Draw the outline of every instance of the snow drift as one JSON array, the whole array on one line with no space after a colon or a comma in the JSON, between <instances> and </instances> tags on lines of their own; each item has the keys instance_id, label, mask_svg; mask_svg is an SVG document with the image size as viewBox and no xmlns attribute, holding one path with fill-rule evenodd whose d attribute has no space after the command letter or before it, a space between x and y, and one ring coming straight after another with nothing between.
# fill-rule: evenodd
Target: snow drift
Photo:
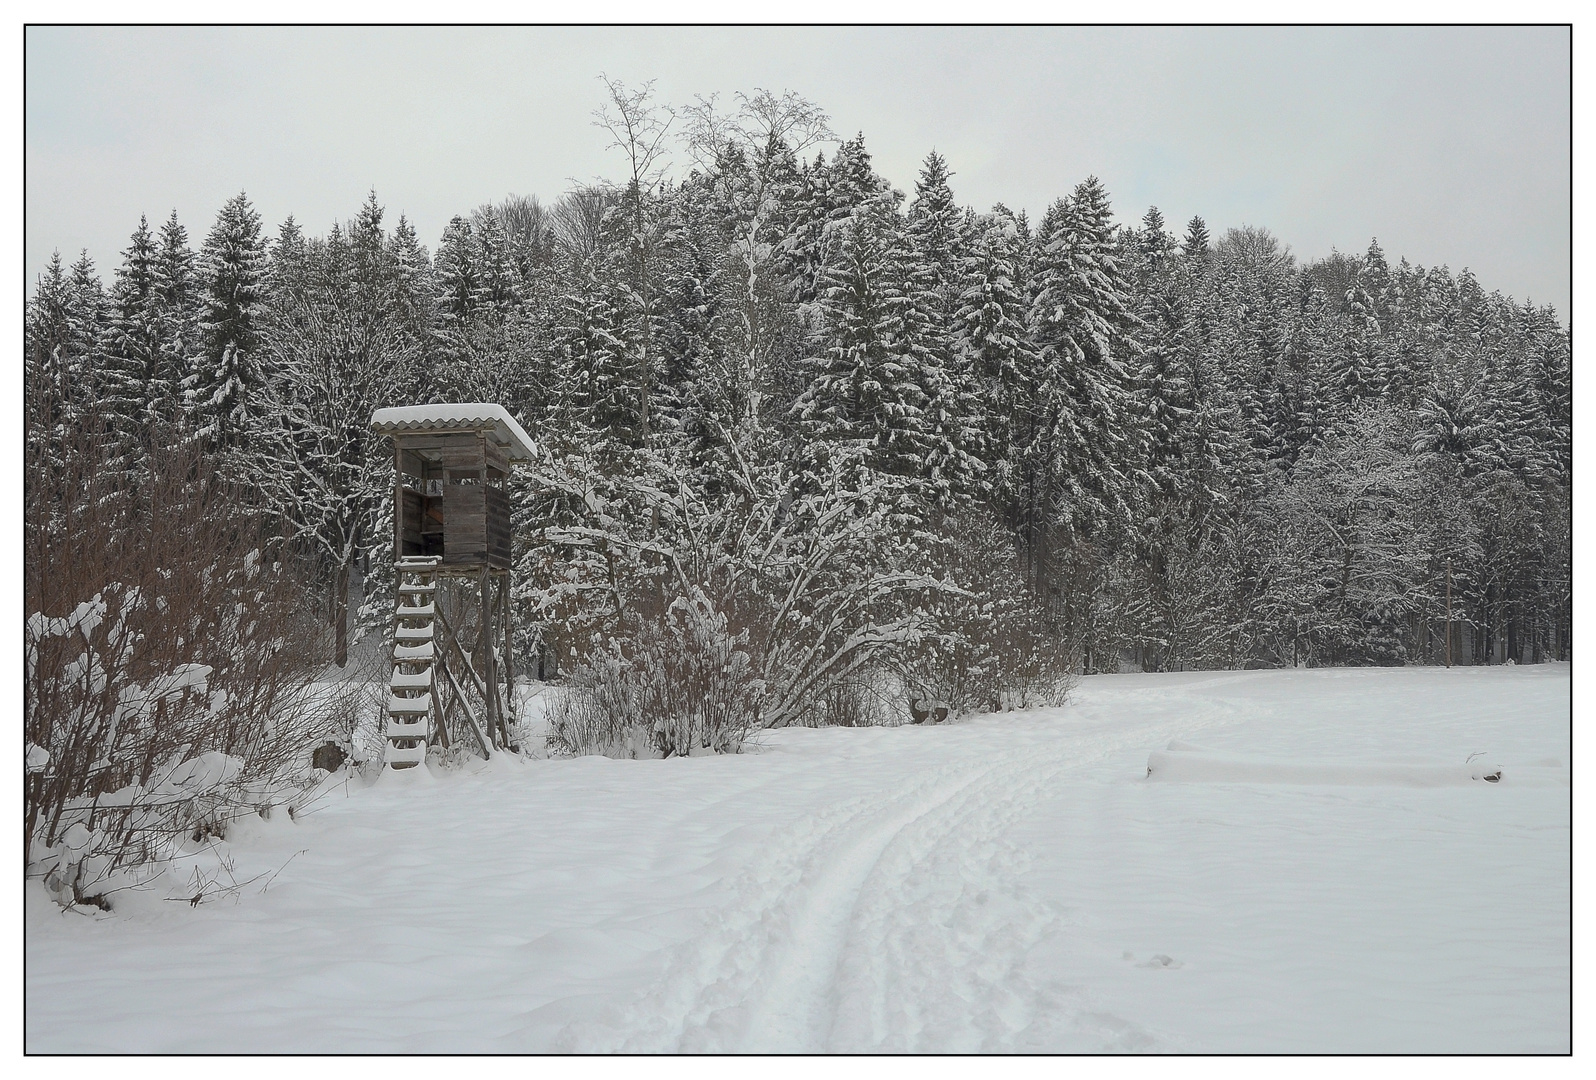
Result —
<instances>
[{"instance_id":1,"label":"snow drift","mask_svg":"<svg viewBox=\"0 0 1596 1080\"><path fill-rule=\"evenodd\" d=\"M1542 764L1508 769L1486 756L1462 763L1372 761L1288 760L1208 751L1176 740L1165 751L1154 751L1148 756L1146 779L1155 781L1309 785L1438 787L1488 784L1568 786L1568 774L1554 765Z\"/></svg>"}]
</instances>

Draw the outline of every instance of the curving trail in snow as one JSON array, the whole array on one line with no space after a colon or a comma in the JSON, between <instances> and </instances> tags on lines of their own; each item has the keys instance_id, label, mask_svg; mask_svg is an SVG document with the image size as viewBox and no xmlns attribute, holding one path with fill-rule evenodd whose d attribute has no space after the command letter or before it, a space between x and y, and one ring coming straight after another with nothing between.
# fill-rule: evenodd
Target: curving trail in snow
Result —
<instances>
[{"instance_id":1,"label":"curving trail in snow","mask_svg":"<svg viewBox=\"0 0 1596 1080\"><path fill-rule=\"evenodd\" d=\"M692 939L677 947L659 984L601 1021L575 1023L562 1030L555 1045L565 1051L743 1052L968 1052L1058 1048L1061 1034L1078 1049L1152 1049L1155 1041L1143 1031L1086 1012L1060 1034L1058 1017L1083 1011L1083 993L1057 978L1034 981L1024 970L1027 952L1060 918L1055 906L1020 889L1016 878L1027 857L1004 833L1072 772L1087 778L1107 758L1167 736L1171 718L1154 708L1137 723L1087 708L983 719L953 728L903 729L895 735L931 745L897 760L879 791L822 812L778 834L766 855L744 870L734 886L735 899ZM1239 723L1255 714L1246 699L1228 699L1219 690L1248 676L1212 674L1184 678L1186 692L1206 690L1208 697L1185 700L1176 726L1187 733Z\"/></svg>"},{"instance_id":2,"label":"curving trail in snow","mask_svg":"<svg viewBox=\"0 0 1596 1080\"><path fill-rule=\"evenodd\" d=\"M228 845L238 877L277 871L271 885L204 908L131 902L111 917L64 916L28 889L26 1035L28 1050L845 1052L1558 1050L1568 1047L1568 667L1524 669L1211 673L1088 678L1071 706L928 728L801 730L777 732L745 756L658 762L501 760L475 773L398 777L331 793L313 816L243 829ZM1447 774L1477 751L1502 768L1500 783L1407 784L1391 780ZM1155 783L1146 766L1178 757L1184 772Z\"/></svg>"},{"instance_id":3,"label":"curving trail in snow","mask_svg":"<svg viewBox=\"0 0 1596 1080\"><path fill-rule=\"evenodd\" d=\"M621 1031L647 1025L647 1017L674 1017L662 1030L628 1036L617 1048L702 1051L795 1052L873 1047L878 1043L856 1031L858 1017L885 1014L887 1005L870 981L894 959L913 959L912 951L881 938L900 933L907 921L942 914L932 909L937 890L948 884L964 894L983 862L972 855L995 840L998 823L1014 814L1064 764L1062 752L1025 749L977 765L959 764L915 774L881 793L849 802L782 836L769 855L744 872L736 885L737 901L702 934L679 949L660 989L629 1009L618 1025ZM958 852L952 881L941 881L950 849Z\"/></svg>"}]
</instances>

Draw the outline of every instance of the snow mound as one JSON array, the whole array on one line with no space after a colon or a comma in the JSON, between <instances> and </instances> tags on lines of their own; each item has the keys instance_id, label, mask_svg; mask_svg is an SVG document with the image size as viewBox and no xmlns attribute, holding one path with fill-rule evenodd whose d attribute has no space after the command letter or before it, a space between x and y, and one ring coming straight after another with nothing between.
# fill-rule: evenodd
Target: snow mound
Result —
<instances>
[{"instance_id":1,"label":"snow mound","mask_svg":"<svg viewBox=\"0 0 1596 1080\"><path fill-rule=\"evenodd\" d=\"M194 791L208 790L231 781L241 770L244 764L241 760L218 751L209 751L201 754L178 765L166 778L166 784L173 788Z\"/></svg>"},{"instance_id":2,"label":"snow mound","mask_svg":"<svg viewBox=\"0 0 1596 1080\"><path fill-rule=\"evenodd\" d=\"M1569 782L1565 771L1546 765L1506 768L1484 756L1465 763L1402 762L1362 762L1266 759L1201 750L1176 741L1165 751L1153 751L1148 757L1146 779L1157 781L1351 786L1447 787L1485 783L1518 786L1566 786Z\"/></svg>"}]
</instances>

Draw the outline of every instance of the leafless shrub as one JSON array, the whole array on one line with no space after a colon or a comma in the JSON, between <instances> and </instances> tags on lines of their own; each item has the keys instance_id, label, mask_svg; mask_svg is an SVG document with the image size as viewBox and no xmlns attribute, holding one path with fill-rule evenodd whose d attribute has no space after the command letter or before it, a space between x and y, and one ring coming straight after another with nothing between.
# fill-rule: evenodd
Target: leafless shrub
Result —
<instances>
[{"instance_id":1,"label":"leafless shrub","mask_svg":"<svg viewBox=\"0 0 1596 1080\"><path fill-rule=\"evenodd\" d=\"M677 599L660 618L643 620L627 648L594 658L574 676L568 693L554 709L549 735L550 748L561 752L670 757L699 751L734 752L740 749L754 719L763 687L753 668L746 631L732 633L725 617L700 590L689 599Z\"/></svg>"},{"instance_id":2,"label":"leafless shrub","mask_svg":"<svg viewBox=\"0 0 1596 1080\"><path fill-rule=\"evenodd\" d=\"M314 684L314 708L316 729L338 745L353 765L382 762L387 744L384 732L390 648L366 649L352 655L351 663L337 672L338 678Z\"/></svg>"},{"instance_id":3,"label":"leafless shrub","mask_svg":"<svg viewBox=\"0 0 1596 1080\"><path fill-rule=\"evenodd\" d=\"M865 727L901 723L901 710L896 707L895 695L882 687L884 672L874 669L867 669L856 676L840 680L825 686L816 696L806 718L807 726Z\"/></svg>"},{"instance_id":4,"label":"leafless shrub","mask_svg":"<svg viewBox=\"0 0 1596 1080\"><path fill-rule=\"evenodd\" d=\"M903 711L945 703L950 714L1063 704L1073 684L1071 654L1052 630L1040 605L1030 596L1019 573L1017 553L998 522L982 510L969 510L945 520L926 541L935 575L944 585L922 597L930 627L911 643L889 655L889 666L900 681Z\"/></svg>"},{"instance_id":5,"label":"leafless shrub","mask_svg":"<svg viewBox=\"0 0 1596 1080\"><path fill-rule=\"evenodd\" d=\"M587 733L585 709L600 708L590 736L554 734L550 747L599 745L619 735L603 725L620 716L640 716L641 702L626 696L649 679L635 672L678 613L713 612L737 653L748 656L750 692L729 698L749 708L749 727L765 728L822 723L863 724L881 719L871 692L886 655L919 638L928 624L919 602L946 589L943 582L923 572L890 537L895 504L887 479L859 471L855 460L838 457L819 482L797 476L785 462L744 470L731 490L713 494L694 490L663 470L604 481L582 459L542 461L533 480L544 503L559 510L537 538L546 554L532 583L537 610L568 610L567 632L581 626L585 640L572 642L577 661L586 665L561 718ZM711 635L682 648L707 650ZM663 657L661 666L690 663L681 657Z\"/></svg>"},{"instance_id":6,"label":"leafless shrub","mask_svg":"<svg viewBox=\"0 0 1596 1080\"><path fill-rule=\"evenodd\" d=\"M304 612L297 567L271 542L268 515L238 486L223 481L202 453L163 431L131 467L127 448L103 427L56 433L51 454L28 452L25 571L25 858L63 903L83 902L187 843L225 834L230 819L294 800L309 784L309 671L327 629Z\"/></svg>"}]
</instances>

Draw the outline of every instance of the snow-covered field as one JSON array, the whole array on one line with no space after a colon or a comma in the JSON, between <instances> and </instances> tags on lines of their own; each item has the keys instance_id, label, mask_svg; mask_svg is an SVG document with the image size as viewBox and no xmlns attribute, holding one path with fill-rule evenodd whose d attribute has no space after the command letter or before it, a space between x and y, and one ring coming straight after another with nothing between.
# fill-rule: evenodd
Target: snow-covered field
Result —
<instances>
[{"instance_id":1,"label":"snow-covered field","mask_svg":"<svg viewBox=\"0 0 1596 1080\"><path fill-rule=\"evenodd\" d=\"M1107 676L1084 680L1069 708L977 718L938 728L783 730L742 756L661 761L498 760L473 773L386 775L373 786L336 785L309 816L254 823L227 844L238 880L278 872L214 904L136 903L108 916L63 913L30 883L26 911L26 1047L31 1051L382 1051L705 1050L1565 1052L1570 1048L1569 667L1306 671Z\"/></svg>"}]
</instances>

